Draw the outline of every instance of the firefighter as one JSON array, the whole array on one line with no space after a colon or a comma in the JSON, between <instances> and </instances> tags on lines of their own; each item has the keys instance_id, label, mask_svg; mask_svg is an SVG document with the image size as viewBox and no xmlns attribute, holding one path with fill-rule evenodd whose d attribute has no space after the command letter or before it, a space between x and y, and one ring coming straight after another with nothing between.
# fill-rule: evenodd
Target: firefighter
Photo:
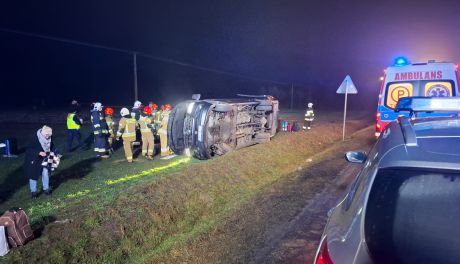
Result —
<instances>
[{"instance_id":1,"label":"firefighter","mask_svg":"<svg viewBox=\"0 0 460 264\"><path fill-rule=\"evenodd\" d=\"M105 120L107 124L108 130L108 139L107 137L108 145L108 149L110 153L113 153L113 140L115 139L115 135L114 128L115 124L113 120L113 115L114 109L110 107L106 107L104 110L105 116Z\"/></svg>"},{"instance_id":2,"label":"firefighter","mask_svg":"<svg viewBox=\"0 0 460 264\"><path fill-rule=\"evenodd\" d=\"M141 134L142 142L142 155L147 159L148 159L152 160L154 155L154 138L152 130L151 109L148 105L146 108L145 106L138 122Z\"/></svg>"},{"instance_id":3,"label":"firefighter","mask_svg":"<svg viewBox=\"0 0 460 264\"><path fill-rule=\"evenodd\" d=\"M150 107L152 112L151 115L152 124L154 128L156 134L157 128L157 122L159 113L157 104L153 103L149 104Z\"/></svg>"},{"instance_id":4,"label":"firefighter","mask_svg":"<svg viewBox=\"0 0 460 264\"><path fill-rule=\"evenodd\" d=\"M164 110L164 105L161 105L160 109L156 111L155 110L154 122L157 133L158 135L158 132L161 126L161 122L162 114Z\"/></svg>"},{"instance_id":5,"label":"firefighter","mask_svg":"<svg viewBox=\"0 0 460 264\"><path fill-rule=\"evenodd\" d=\"M123 140L123 145L126 159L129 163L133 162L133 148L132 144L136 138L136 128L137 124L135 119L131 116L129 110L126 108L122 108L120 112L122 117L119 122L117 134L117 140L120 140L121 136Z\"/></svg>"},{"instance_id":6,"label":"firefighter","mask_svg":"<svg viewBox=\"0 0 460 264\"><path fill-rule=\"evenodd\" d=\"M131 116L137 121L139 121L140 115L141 117L142 103L139 101L135 101L133 107L131 111Z\"/></svg>"},{"instance_id":7,"label":"firefighter","mask_svg":"<svg viewBox=\"0 0 460 264\"><path fill-rule=\"evenodd\" d=\"M154 105L156 106L156 104L154 102L150 101L149 100L149 105L148 105L152 110L153 113Z\"/></svg>"},{"instance_id":8,"label":"firefighter","mask_svg":"<svg viewBox=\"0 0 460 264\"><path fill-rule=\"evenodd\" d=\"M79 116L79 106L78 102L74 100L71 105L70 108L69 112L67 116L67 128L68 134L67 138L66 151L71 153L72 149L72 145L74 138L76 138L78 144L76 148L80 147L82 143L81 140L81 136L80 129L83 122L83 121Z\"/></svg>"},{"instance_id":9,"label":"firefighter","mask_svg":"<svg viewBox=\"0 0 460 264\"><path fill-rule=\"evenodd\" d=\"M95 146L94 151L96 152L96 156L102 158L108 158L111 156L107 155L107 142L108 128L102 111L103 107L100 102L96 102L93 106L93 110L91 112L91 121L93 125L93 130Z\"/></svg>"},{"instance_id":10,"label":"firefighter","mask_svg":"<svg viewBox=\"0 0 460 264\"><path fill-rule=\"evenodd\" d=\"M303 130L307 130L306 129L310 130L311 128L312 121L314 120L314 116L313 103L309 102L311 103L308 103L308 107L306 111L304 120L305 120L303 128Z\"/></svg>"},{"instance_id":11,"label":"firefighter","mask_svg":"<svg viewBox=\"0 0 460 264\"><path fill-rule=\"evenodd\" d=\"M168 104L167 104L163 107L162 105L161 122L160 127L158 131L159 136L160 135L161 155L162 156L167 156L172 154L172 153L168 146L167 135L167 129L170 111L172 107Z\"/></svg>"}]
</instances>

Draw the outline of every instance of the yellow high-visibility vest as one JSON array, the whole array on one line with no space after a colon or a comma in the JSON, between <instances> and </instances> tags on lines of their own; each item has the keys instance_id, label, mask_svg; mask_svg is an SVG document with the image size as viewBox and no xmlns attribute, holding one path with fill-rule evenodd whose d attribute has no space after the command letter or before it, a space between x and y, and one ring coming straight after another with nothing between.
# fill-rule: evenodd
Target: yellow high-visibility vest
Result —
<instances>
[{"instance_id":1,"label":"yellow high-visibility vest","mask_svg":"<svg viewBox=\"0 0 460 264\"><path fill-rule=\"evenodd\" d=\"M74 121L73 119L75 115L74 113L70 113L69 115L68 113L67 120L67 128L70 129L80 129L81 126Z\"/></svg>"}]
</instances>

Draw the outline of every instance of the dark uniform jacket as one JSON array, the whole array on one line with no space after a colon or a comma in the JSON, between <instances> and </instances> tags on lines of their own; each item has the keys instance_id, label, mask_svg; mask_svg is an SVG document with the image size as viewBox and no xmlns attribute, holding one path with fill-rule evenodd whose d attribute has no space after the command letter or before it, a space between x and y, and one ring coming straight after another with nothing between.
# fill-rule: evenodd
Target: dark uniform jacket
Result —
<instances>
[{"instance_id":1,"label":"dark uniform jacket","mask_svg":"<svg viewBox=\"0 0 460 264\"><path fill-rule=\"evenodd\" d=\"M108 132L108 127L105 119L101 111L94 110L92 111L91 112L91 120L93 124L93 131L94 135L106 135Z\"/></svg>"},{"instance_id":2,"label":"dark uniform jacket","mask_svg":"<svg viewBox=\"0 0 460 264\"><path fill-rule=\"evenodd\" d=\"M24 167L26 176L30 179L34 180L38 180L42 173L43 168L41 164L42 163L44 158L39 155L40 152L44 151L36 135L28 146L27 146L25 154L25 162ZM54 152L55 152L53 141L51 141L51 145L50 150Z\"/></svg>"}]
</instances>

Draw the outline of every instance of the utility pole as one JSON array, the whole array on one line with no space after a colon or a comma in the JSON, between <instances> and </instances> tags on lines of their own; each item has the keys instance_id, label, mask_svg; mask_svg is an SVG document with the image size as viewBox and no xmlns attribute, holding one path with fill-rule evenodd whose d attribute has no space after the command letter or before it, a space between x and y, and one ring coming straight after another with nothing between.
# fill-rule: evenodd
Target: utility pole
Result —
<instances>
[{"instance_id":1,"label":"utility pole","mask_svg":"<svg viewBox=\"0 0 460 264\"><path fill-rule=\"evenodd\" d=\"M134 79L134 100L137 101L138 99L138 91L137 74L137 53L135 52L133 52L133 61Z\"/></svg>"}]
</instances>

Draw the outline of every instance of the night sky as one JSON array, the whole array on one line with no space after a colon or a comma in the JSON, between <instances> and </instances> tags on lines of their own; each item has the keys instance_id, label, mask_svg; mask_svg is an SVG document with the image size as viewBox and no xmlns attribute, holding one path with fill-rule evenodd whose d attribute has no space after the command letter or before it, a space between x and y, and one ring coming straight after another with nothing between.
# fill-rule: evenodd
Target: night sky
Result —
<instances>
[{"instance_id":1,"label":"night sky","mask_svg":"<svg viewBox=\"0 0 460 264\"><path fill-rule=\"evenodd\" d=\"M144 102L152 100L160 104L177 102L190 98L192 93L201 93L205 97L228 97L238 93L272 93L279 97L284 108L289 106L290 83L294 84L296 106L304 106L309 98L318 106L342 108L343 98L334 93L346 74L350 74L360 93L352 98L351 108L360 106L359 101L371 110L376 104L380 77L384 68L391 64L396 56L405 55L413 62L422 62L431 59L460 62L460 1L398 1L346 0L298 1L281 0L249 1L104 1L6 1L2 2L0 10L0 28L45 35L139 52L185 64L198 66L199 68L138 56L139 98ZM34 105L47 107L68 105L74 97L83 103L99 101L106 105L132 105L134 99L132 54L82 46L4 32L0 31L0 83L3 107Z\"/></svg>"}]
</instances>

